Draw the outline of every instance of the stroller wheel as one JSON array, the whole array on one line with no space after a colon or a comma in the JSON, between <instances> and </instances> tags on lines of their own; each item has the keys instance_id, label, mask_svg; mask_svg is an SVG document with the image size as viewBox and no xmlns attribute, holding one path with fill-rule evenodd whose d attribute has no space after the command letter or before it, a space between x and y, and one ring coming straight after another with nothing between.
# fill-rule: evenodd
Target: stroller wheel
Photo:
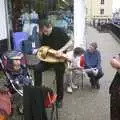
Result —
<instances>
[{"instance_id":1,"label":"stroller wheel","mask_svg":"<svg viewBox=\"0 0 120 120\"><path fill-rule=\"evenodd\" d=\"M23 113L24 109L23 104L18 104L17 106L17 110L19 114L23 115L24 111Z\"/></svg>"}]
</instances>

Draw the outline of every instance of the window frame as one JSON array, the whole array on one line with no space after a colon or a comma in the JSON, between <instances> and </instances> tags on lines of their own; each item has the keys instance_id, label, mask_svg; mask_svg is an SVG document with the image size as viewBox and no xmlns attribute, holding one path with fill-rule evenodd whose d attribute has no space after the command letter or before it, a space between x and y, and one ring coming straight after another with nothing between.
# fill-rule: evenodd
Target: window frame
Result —
<instances>
[{"instance_id":1,"label":"window frame","mask_svg":"<svg viewBox=\"0 0 120 120\"><path fill-rule=\"evenodd\" d=\"M104 4L105 0L101 0L101 4Z\"/></svg>"},{"instance_id":2,"label":"window frame","mask_svg":"<svg viewBox=\"0 0 120 120\"><path fill-rule=\"evenodd\" d=\"M104 9L102 9L104 8L100 9L100 14L103 15L104 13Z\"/></svg>"}]
</instances>

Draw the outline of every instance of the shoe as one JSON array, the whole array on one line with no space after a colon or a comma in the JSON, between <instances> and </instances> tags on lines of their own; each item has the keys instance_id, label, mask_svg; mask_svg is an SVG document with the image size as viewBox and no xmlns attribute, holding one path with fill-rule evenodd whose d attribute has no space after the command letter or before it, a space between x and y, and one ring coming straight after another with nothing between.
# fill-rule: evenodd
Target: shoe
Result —
<instances>
[{"instance_id":1,"label":"shoe","mask_svg":"<svg viewBox=\"0 0 120 120\"><path fill-rule=\"evenodd\" d=\"M91 88L94 89L95 89L95 84L91 83Z\"/></svg>"},{"instance_id":2,"label":"shoe","mask_svg":"<svg viewBox=\"0 0 120 120\"><path fill-rule=\"evenodd\" d=\"M98 83L96 83L96 89L100 89L100 84Z\"/></svg>"},{"instance_id":3,"label":"shoe","mask_svg":"<svg viewBox=\"0 0 120 120\"><path fill-rule=\"evenodd\" d=\"M94 89L95 87L95 85L91 85L91 88Z\"/></svg>"},{"instance_id":4,"label":"shoe","mask_svg":"<svg viewBox=\"0 0 120 120\"><path fill-rule=\"evenodd\" d=\"M72 87L70 86L67 87L67 92L70 93L72 93Z\"/></svg>"},{"instance_id":5,"label":"shoe","mask_svg":"<svg viewBox=\"0 0 120 120\"><path fill-rule=\"evenodd\" d=\"M73 84L70 86L74 89L77 89L79 87Z\"/></svg>"},{"instance_id":6,"label":"shoe","mask_svg":"<svg viewBox=\"0 0 120 120\"><path fill-rule=\"evenodd\" d=\"M57 101L56 104L57 109L58 108L62 108L63 106L63 104L62 99L61 101Z\"/></svg>"}]
</instances>

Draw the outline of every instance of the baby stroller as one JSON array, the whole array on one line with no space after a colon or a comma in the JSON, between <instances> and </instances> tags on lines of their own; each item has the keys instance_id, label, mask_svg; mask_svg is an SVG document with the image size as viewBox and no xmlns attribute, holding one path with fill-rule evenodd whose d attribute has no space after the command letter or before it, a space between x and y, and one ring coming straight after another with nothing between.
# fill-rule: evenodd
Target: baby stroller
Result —
<instances>
[{"instance_id":1,"label":"baby stroller","mask_svg":"<svg viewBox=\"0 0 120 120\"><path fill-rule=\"evenodd\" d=\"M33 86L33 82L32 77L28 74L27 70L26 63L24 56L21 52L13 51L9 51L4 54L3 55L0 60L0 63L2 70L4 73L6 77L6 81L5 85L8 89L11 94L12 94L12 98L13 98L12 102L15 102L18 112L21 114L23 113L23 106L22 102L23 92L23 86L25 85L29 86L27 85Z\"/></svg>"},{"instance_id":2,"label":"baby stroller","mask_svg":"<svg viewBox=\"0 0 120 120\"><path fill-rule=\"evenodd\" d=\"M27 64L27 62L24 56L21 52L15 51L9 51L4 54L3 55L0 59L0 64L3 71L6 77L6 81L5 86L10 90L8 91L12 94L12 98L13 98L11 102L13 102L13 105L14 103L17 109L18 113L23 114L23 90L24 86L27 86L34 87L34 83L31 76L30 76L28 72L26 62ZM49 88L48 90L44 95L44 106L46 107L50 107L53 105L53 107L56 107L52 104L54 104L56 100L57 95L52 93L54 92L49 92ZM54 112L55 110L56 109L52 109L51 114L51 120L55 120L56 116L55 116ZM45 86L43 92L47 90L46 89ZM52 115L54 114L54 116Z\"/></svg>"}]
</instances>

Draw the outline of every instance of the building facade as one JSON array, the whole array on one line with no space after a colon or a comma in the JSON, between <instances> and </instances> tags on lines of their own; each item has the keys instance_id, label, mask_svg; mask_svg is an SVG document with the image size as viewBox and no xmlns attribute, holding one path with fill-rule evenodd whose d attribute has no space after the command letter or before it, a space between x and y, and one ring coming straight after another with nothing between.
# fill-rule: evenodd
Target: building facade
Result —
<instances>
[{"instance_id":1,"label":"building facade","mask_svg":"<svg viewBox=\"0 0 120 120\"><path fill-rule=\"evenodd\" d=\"M86 0L85 3L86 1L85 5L86 3L86 19L88 22L101 21L105 21L106 22L112 18L112 4L113 0Z\"/></svg>"}]
</instances>

